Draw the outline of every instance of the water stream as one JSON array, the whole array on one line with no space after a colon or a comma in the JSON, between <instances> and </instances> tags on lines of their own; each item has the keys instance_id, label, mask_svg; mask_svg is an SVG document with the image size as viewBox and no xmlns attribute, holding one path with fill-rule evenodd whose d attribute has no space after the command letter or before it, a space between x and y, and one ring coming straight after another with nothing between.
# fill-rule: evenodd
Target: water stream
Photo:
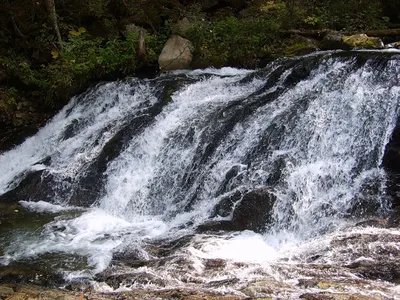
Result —
<instances>
[{"instance_id":1,"label":"water stream","mask_svg":"<svg viewBox=\"0 0 400 300\"><path fill-rule=\"evenodd\" d=\"M130 280L122 279L113 288L160 288L201 284L208 288L238 290L242 280L267 276L277 282L296 279L295 264L311 262L338 265L348 264L361 257L339 243L343 256L331 249L332 241L357 234L357 230L368 234L400 236L399 229L353 229L354 224L365 219L386 216L390 210L390 200L386 195L386 175L382 165L385 149L397 121L400 101L400 57L395 53L322 53L303 57L276 61L259 70L241 70L229 68L174 72L149 79L129 78L121 81L101 84L76 97L36 134L17 147L0 155L0 193L16 202L30 214L51 216L42 225L33 227L27 222L12 231L0 230L3 254L0 259L3 266L29 261L56 254L64 257L54 265L68 279L84 278L95 281L103 288L108 269L117 274L130 274ZM230 222L245 196L253 191L262 192L271 204L264 220L256 220L263 229L239 231L199 231L198 226L209 223ZM400 251L400 245L398 241L391 245ZM205 260L217 264L208 268Z\"/></svg>"}]
</instances>

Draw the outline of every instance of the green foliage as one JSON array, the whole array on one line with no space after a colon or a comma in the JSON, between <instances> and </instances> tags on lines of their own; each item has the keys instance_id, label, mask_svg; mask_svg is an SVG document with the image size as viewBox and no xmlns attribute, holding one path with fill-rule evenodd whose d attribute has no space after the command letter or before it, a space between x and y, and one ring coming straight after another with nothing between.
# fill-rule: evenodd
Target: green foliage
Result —
<instances>
[{"instance_id":1,"label":"green foliage","mask_svg":"<svg viewBox=\"0 0 400 300\"><path fill-rule=\"evenodd\" d=\"M51 53L53 60L51 63L35 68L30 64L28 60L21 57L10 57L0 56L0 65L6 72L7 76L14 78L28 88L39 90L43 98L48 104L52 104L59 99L68 99L71 93L79 89L90 80L101 78L103 75L115 72L122 73L126 73L134 69L135 65L136 48L138 40L137 35L133 33L129 34L126 40L117 39L106 41L100 38L93 38L82 28L70 31L69 39L64 42L62 54L55 49Z\"/></svg>"},{"instance_id":2,"label":"green foliage","mask_svg":"<svg viewBox=\"0 0 400 300\"><path fill-rule=\"evenodd\" d=\"M99 80L111 74L121 75L131 73L139 63L155 64L164 45L171 33L171 24L186 16L193 26L185 36L191 40L194 46L194 58L196 67L231 65L253 67L258 60L280 57L284 55L295 55L303 48L307 48L306 42L281 36L279 32L283 29L321 29L326 28L351 32L384 27L391 22L400 22L399 0L258 0L246 1L246 7L240 11L230 5L212 12L203 9L204 5L201 1L162 0L158 1L126 0L92 0L82 1L74 0L56 1L59 25L63 41L63 52L57 48L57 40L43 5L36 5L42 1L14 0L0 3L0 23L0 78L2 84L0 104L0 111L5 115L11 115L16 103L27 95L31 100L50 105L63 104L69 97L93 80ZM129 23L141 26L149 32L145 39L147 54L144 62L138 62L136 55L138 40L137 33L130 32L124 39L120 34ZM10 12L15 18L15 25L10 20ZM18 33L14 26L17 26L22 34ZM11 87L17 87L18 93L14 91ZM19 94L22 89L24 95Z\"/></svg>"},{"instance_id":3,"label":"green foliage","mask_svg":"<svg viewBox=\"0 0 400 300\"><path fill-rule=\"evenodd\" d=\"M247 66L256 58L266 57L270 52L270 47L277 35L280 27L279 24L265 18L261 19L240 19L233 17L228 17L222 20L212 23L206 21L202 21L194 25L188 33L190 40L194 43L195 49L195 54L204 65L221 66L230 64Z\"/></svg>"},{"instance_id":4,"label":"green foliage","mask_svg":"<svg viewBox=\"0 0 400 300\"><path fill-rule=\"evenodd\" d=\"M86 8L86 12L88 15L95 16L99 18L104 17L102 16L106 15L106 7L108 3L108 1L106 0L87 0L83 2L82 3L85 8Z\"/></svg>"},{"instance_id":5,"label":"green foliage","mask_svg":"<svg viewBox=\"0 0 400 300\"><path fill-rule=\"evenodd\" d=\"M145 40L146 48L148 57L147 58L148 61L153 62L157 61L160 54L162 50L164 45L168 39L168 35L146 35Z\"/></svg>"},{"instance_id":6,"label":"green foliage","mask_svg":"<svg viewBox=\"0 0 400 300\"><path fill-rule=\"evenodd\" d=\"M8 89L0 89L0 112L2 116L0 119L1 121L1 118L6 118L11 119L12 117L17 104L16 101L16 96L17 92L15 88L10 88Z\"/></svg>"},{"instance_id":7,"label":"green foliage","mask_svg":"<svg viewBox=\"0 0 400 300\"><path fill-rule=\"evenodd\" d=\"M61 57L54 63L49 65L44 71L49 82L50 88L48 91L47 99L51 101L52 96L61 97L64 95L68 95L74 90L78 88L86 82L92 79L101 78L103 75L118 71L123 73L134 68L135 64L135 53L137 42L137 35L131 33L126 40L118 40L120 39L105 41L100 38L91 38L86 32L77 30L70 32L69 40L64 43Z\"/></svg>"},{"instance_id":8,"label":"green foliage","mask_svg":"<svg viewBox=\"0 0 400 300\"><path fill-rule=\"evenodd\" d=\"M290 0L285 0L287 9L285 21L287 27L320 28L330 28L338 30L354 31L375 28L380 28L384 26L385 22L382 18L382 6L381 1L377 0Z\"/></svg>"}]
</instances>

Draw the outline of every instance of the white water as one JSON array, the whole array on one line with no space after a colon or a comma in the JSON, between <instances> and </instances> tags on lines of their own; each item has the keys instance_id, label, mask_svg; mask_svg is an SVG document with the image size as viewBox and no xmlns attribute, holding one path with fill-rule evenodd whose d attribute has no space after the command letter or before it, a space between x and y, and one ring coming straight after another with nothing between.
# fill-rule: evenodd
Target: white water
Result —
<instances>
[{"instance_id":1,"label":"white water","mask_svg":"<svg viewBox=\"0 0 400 300\"><path fill-rule=\"evenodd\" d=\"M292 86L290 82L296 64L279 73L277 81L265 89L267 81L281 66L279 62L270 65L267 70L256 72L232 69L177 72L152 80L129 79L123 82L105 84L74 100L40 131L20 146L0 155L0 194L12 189L22 178L24 173L37 170L53 175L56 195L51 204L40 202L34 204L27 199L18 199L25 208L41 213L58 213L72 208L67 204L79 178L84 178L89 167L112 137L131 119L147 114L147 110L158 102L157 93L161 91L165 82L176 76L182 81L169 103L127 143L117 157L108 164L104 176L104 190L93 204L78 216L58 216L32 239L13 241L2 259L4 264L48 253L58 252L86 256L91 270L69 273L69 277L90 276L107 268L114 253L134 249L140 259L151 259L155 256L146 250L147 243L162 239L173 240L192 233L195 227L208 219L214 207L223 197L235 193L267 186L277 198L273 212L274 223L268 232L261 234L247 232L221 235L198 235L191 244L181 249L183 256L192 261L195 271L202 273L200 259L221 259L262 264L294 256L302 242L312 243L312 238L346 227L358 196L364 195L359 201L371 200L364 193L365 185L371 182L378 183L372 202L382 213L387 208L383 194L385 175L380 167L385 147L398 117L400 86L400 60L394 57L385 63L381 70L377 71L373 59L358 67L355 59L330 57L329 53L309 75ZM237 168L237 174L222 187L228 171ZM278 171L283 175L275 182L270 178ZM66 137L64 131L72 126L74 133ZM182 278L171 278L171 282L181 282ZM51 156L49 165L41 162ZM323 239L322 245L328 245L330 239ZM355 219L363 219L362 211ZM163 278L171 277L167 270Z\"/></svg>"}]
</instances>

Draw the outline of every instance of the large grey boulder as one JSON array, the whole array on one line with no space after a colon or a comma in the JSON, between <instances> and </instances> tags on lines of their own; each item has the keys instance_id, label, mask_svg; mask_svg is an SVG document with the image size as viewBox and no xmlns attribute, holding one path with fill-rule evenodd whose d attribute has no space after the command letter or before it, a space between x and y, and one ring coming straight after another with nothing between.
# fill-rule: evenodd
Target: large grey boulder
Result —
<instances>
[{"instance_id":1,"label":"large grey boulder","mask_svg":"<svg viewBox=\"0 0 400 300\"><path fill-rule=\"evenodd\" d=\"M193 57L192 51L193 47L190 41L178 35L172 35L168 40L164 46L158 60L159 64L160 70L164 72L173 70L186 69L190 68Z\"/></svg>"}]
</instances>

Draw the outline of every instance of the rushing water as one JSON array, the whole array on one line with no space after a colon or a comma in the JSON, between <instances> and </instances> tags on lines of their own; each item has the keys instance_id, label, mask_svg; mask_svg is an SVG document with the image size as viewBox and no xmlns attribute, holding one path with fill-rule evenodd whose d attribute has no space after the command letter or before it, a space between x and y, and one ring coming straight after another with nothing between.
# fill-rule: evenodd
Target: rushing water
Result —
<instances>
[{"instance_id":1,"label":"rushing water","mask_svg":"<svg viewBox=\"0 0 400 300\"><path fill-rule=\"evenodd\" d=\"M149 261L169 256L168 263L145 268L153 286L178 286L208 277L201 259L221 259L230 262L230 276L223 272L211 275L214 281L254 274L272 274L270 262L282 260L304 261L314 253L325 253L320 260L325 262L334 256L330 251L329 244L337 233L359 220L386 215L390 204L385 196L385 172L381 166L385 148L398 119L400 94L400 57L395 54L360 53L356 54L323 53L316 55L273 62L262 70L211 69L170 73L151 79L132 78L117 82L102 84L75 98L41 130L18 147L0 155L0 194L10 195L26 210L38 215L49 215L51 219L35 229L25 224L11 234L1 232L4 254L1 259L3 266L56 253L67 256L86 258L80 266L57 262L57 267L67 278L86 277L90 278L106 269L119 256L131 257L132 261ZM261 232L200 232L195 228L211 220L220 221L229 220L245 194L255 190L265 192L274 202ZM252 263L245 273L235 262ZM127 286L139 286L143 283L135 276ZM143 268L134 268L131 272L143 275ZM170 249L163 254L157 247Z\"/></svg>"}]
</instances>

